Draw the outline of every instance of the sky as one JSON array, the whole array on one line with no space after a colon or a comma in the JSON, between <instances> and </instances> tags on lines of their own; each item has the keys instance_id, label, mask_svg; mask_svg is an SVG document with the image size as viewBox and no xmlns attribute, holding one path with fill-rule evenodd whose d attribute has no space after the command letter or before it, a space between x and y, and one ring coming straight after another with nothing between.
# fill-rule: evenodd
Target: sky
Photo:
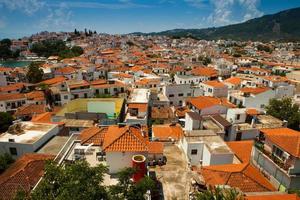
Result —
<instances>
[{"instance_id":1,"label":"sky","mask_svg":"<svg viewBox=\"0 0 300 200\"><path fill-rule=\"evenodd\" d=\"M271 14L283 10L291 8L300 7L300 0L0 0L0 38L18 38L36 33L42 31L69 31L89 29L102 33L119 34L135 32L153 32L173 29L178 28L199 28L216 27L241 22L267 14Z\"/></svg>"}]
</instances>

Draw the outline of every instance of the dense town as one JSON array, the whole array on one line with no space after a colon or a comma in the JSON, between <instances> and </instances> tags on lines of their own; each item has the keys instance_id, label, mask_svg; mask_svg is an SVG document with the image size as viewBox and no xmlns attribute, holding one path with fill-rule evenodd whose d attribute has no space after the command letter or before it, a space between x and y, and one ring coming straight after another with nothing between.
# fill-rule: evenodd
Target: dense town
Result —
<instances>
[{"instance_id":1,"label":"dense town","mask_svg":"<svg viewBox=\"0 0 300 200\"><path fill-rule=\"evenodd\" d=\"M16 40L11 40L9 47L12 52L18 51L18 59L31 61L28 67L14 67L0 66L0 149L1 159L9 162L1 164L0 185L0 199L14 199L16 195L33 195L32 199L38 199L38 195L57 187L49 169L64 170L69 173L84 166L91 169L105 165L101 180L101 187L113 188L108 195L99 198L106 199L109 195L123 199L208 199L212 191L217 191L224 196L232 194L232 199L258 200L271 199L297 200L300 189L300 43L274 42L244 42L229 40L210 41L162 36L138 35L111 35L77 30L73 32L44 32ZM33 48L46 41L50 42L61 41L73 51L74 47L83 51L79 55L67 52L62 56L56 52L50 51L50 56ZM139 191L141 196L133 198L117 192L125 181L118 175L126 169L128 173L128 181L131 185L122 191L129 194ZM75 172L80 176L79 185L85 179L95 180L91 177ZM69 183L68 187L75 187L75 183ZM85 184L98 186L92 182ZM43 199L49 199L54 193ZM152 183L147 185L144 180Z\"/></svg>"}]
</instances>

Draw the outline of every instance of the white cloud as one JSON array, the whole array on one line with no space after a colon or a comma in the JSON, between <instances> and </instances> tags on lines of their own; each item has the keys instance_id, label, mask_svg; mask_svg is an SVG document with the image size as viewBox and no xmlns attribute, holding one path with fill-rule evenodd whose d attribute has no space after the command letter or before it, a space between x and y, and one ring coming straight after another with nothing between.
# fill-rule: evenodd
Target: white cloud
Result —
<instances>
[{"instance_id":1,"label":"white cloud","mask_svg":"<svg viewBox=\"0 0 300 200\"><path fill-rule=\"evenodd\" d=\"M194 7L198 8L202 8L208 3L207 0L184 0L185 2Z\"/></svg>"},{"instance_id":2,"label":"white cloud","mask_svg":"<svg viewBox=\"0 0 300 200\"><path fill-rule=\"evenodd\" d=\"M40 21L39 27L46 30L61 30L65 29L74 28L75 25L73 21L72 22L73 13L69 10L68 6L64 3L60 3L57 9L48 9L49 13L44 19Z\"/></svg>"},{"instance_id":3,"label":"white cloud","mask_svg":"<svg viewBox=\"0 0 300 200\"><path fill-rule=\"evenodd\" d=\"M7 8L11 10L18 10L28 15L31 15L39 10L45 5L44 1L40 0L0 0L0 4L2 7Z\"/></svg>"},{"instance_id":4,"label":"white cloud","mask_svg":"<svg viewBox=\"0 0 300 200\"><path fill-rule=\"evenodd\" d=\"M101 9L119 9L138 8L148 8L153 7L152 5L142 4L138 4L134 3L129 0L119 0L119 2L117 3L103 3L99 2L83 1L64 1L60 2L63 3L67 5L68 7L73 8L82 8ZM54 7L59 6L59 4L51 2L48 3L49 6Z\"/></svg>"},{"instance_id":5,"label":"white cloud","mask_svg":"<svg viewBox=\"0 0 300 200\"><path fill-rule=\"evenodd\" d=\"M263 12L262 12L257 8L259 3L260 3L260 0L239 0L241 5L246 8L246 13L244 15L244 19L243 19L244 21L254 18L259 17L263 15Z\"/></svg>"},{"instance_id":6,"label":"white cloud","mask_svg":"<svg viewBox=\"0 0 300 200\"><path fill-rule=\"evenodd\" d=\"M203 21L209 26L222 26L226 25L240 22L248 20L253 18L262 16L264 14L258 8L258 6L260 2L260 0L209 0L210 5L214 8L212 12L209 16L204 18ZM204 0L185 0L186 2L194 5L194 7L199 7L203 4ZM238 19L237 15L240 15L241 17L242 18Z\"/></svg>"}]
</instances>

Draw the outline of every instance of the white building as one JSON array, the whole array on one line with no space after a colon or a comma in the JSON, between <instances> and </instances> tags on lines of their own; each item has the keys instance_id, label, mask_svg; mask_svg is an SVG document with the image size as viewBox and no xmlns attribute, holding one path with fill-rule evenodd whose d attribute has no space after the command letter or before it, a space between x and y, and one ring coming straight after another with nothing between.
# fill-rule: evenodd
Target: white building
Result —
<instances>
[{"instance_id":1,"label":"white building","mask_svg":"<svg viewBox=\"0 0 300 200\"><path fill-rule=\"evenodd\" d=\"M163 86L162 91L163 95L167 97L171 106L181 106L185 105L185 102L186 98L195 96L195 92L197 96L202 94L202 93L199 88L190 87L192 86L189 84L169 84L171 85L167 85Z\"/></svg>"},{"instance_id":2,"label":"white building","mask_svg":"<svg viewBox=\"0 0 300 200\"><path fill-rule=\"evenodd\" d=\"M228 86L222 83L223 82L215 81L208 81L200 83L200 88L203 89L204 93L204 96L223 97L227 97L228 93Z\"/></svg>"},{"instance_id":3,"label":"white building","mask_svg":"<svg viewBox=\"0 0 300 200\"><path fill-rule=\"evenodd\" d=\"M211 131L203 130L196 131L186 131L185 136L182 140L180 144L186 155L189 161L192 166L208 166L213 165L232 164L233 162L234 155L230 148L226 144L220 136L215 135L215 133Z\"/></svg>"},{"instance_id":4,"label":"white building","mask_svg":"<svg viewBox=\"0 0 300 200\"><path fill-rule=\"evenodd\" d=\"M8 153L15 157L19 157L25 153L30 153L34 152L42 146L46 142L52 137L58 134L59 130L58 126L54 124L39 123L33 122L22 122L14 124L10 127L8 131L1 135L0 136L0 153Z\"/></svg>"}]
</instances>

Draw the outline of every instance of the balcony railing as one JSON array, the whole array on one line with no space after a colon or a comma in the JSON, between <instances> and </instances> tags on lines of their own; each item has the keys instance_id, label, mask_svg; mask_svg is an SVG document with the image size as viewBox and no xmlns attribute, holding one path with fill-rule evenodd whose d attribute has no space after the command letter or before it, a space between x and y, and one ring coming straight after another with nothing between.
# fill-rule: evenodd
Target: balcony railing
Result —
<instances>
[{"instance_id":1,"label":"balcony railing","mask_svg":"<svg viewBox=\"0 0 300 200\"><path fill-rule=\"evenodd\" d=\"M289 173L289 169L294 166L288 162L290 160L288 159L284 161L279 158L273 153L271 153L265 150L264 148L264 144L261 142L255 142L255 146L260 152L271 160L279 167L288 173Z\"/></svg>"}]
</instances>

